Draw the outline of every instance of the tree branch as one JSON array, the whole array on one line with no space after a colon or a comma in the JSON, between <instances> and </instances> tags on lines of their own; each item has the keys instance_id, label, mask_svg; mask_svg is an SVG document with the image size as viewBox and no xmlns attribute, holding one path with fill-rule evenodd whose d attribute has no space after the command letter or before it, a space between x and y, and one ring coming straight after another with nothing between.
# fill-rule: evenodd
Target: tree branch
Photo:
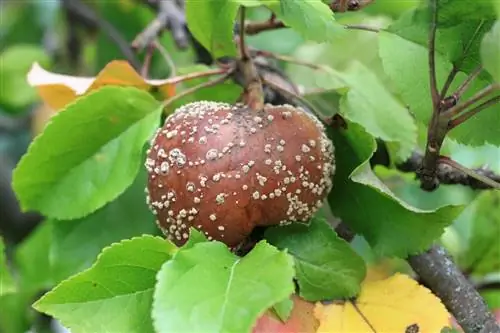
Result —
<instances>
[{"instance_id":1,"label":"tree branch","mask_svg":"<svg viewBox=\"0 0 500 333\"><path fill-rule=\"evenodd\" d=\"M421 167L418 172L421 180L421 188L427 191L431 191L438 187L439 183L436 177L437 163L440 154L439 154L442 144L447 133L447 120L440 116L441 107L440 109L441 102L440 95L437 88L435 61L435 43L437 24L437 0L430 0L431 23L430 26L428 47L429 49L428 55L429 71L430 91L432 99L432 116L428 128L425 155Z\"/></svg>"},{"instance_id":2,"label":"tree branch","mask_svg":"<svg viewBox=\"0 0 500 333\"><path fill-rule=\"evenodd\" d=\"M245 40L246 29L240 28L238 42L240 49L240 57L236 62L237 68L243 79L244 95L245 96L244 100L250 109L256 111L264 109L264 94L260 76L250 53L246 45ZM245 27L245 18L246 8L243 6L240 7L240 18L239 27Z\"/></svg>"},{"instance_id":3,"label":"tree branch","mask_svg":"<svg viewBox=\"0 0 500 333\"><path fill-rule=\"evenodd\" d=\"M180 49L184 49L188 47L190 40L187 32L185 28L186 21L184 11L175 1L169 0L159 0L156 8L157 10L157 15L153 21L140 33L136 37L132 43L132 47L140 51L142 50L155 41L157 37L159 37L164 29L168 28L170 30L176 44Z\"/></svg>"},{"instance_id":4,"label":"tree branch","mask_svg":"<svg viewBox=\"0 0 500 333\"><path fill-rule=\"evenodd\" d=\"M460 185L467 186L473 189L491 189L492 187L482 181L480 181L464 172L457 170L446 164L439 164L437 171L437 178L440 184ZM413 152L412 156L407 160L396 167L403 172L417 172L422 163L423 155L417 152ZM477 174L486 177L496 182L500 182L500 175L496 174L492 171L486 168L478 168L471 170Z\"/></svg>"},{"instance_id":5,"label":"tree branch","mask_svg":"<svg viewBox=\"0 0 500 333\"><path fill-rule=\"evenodd\" d=\"M482 70L482 66L478 66L474 71L470 73L466 79L457 89L452 95L456 99L457 103L465 92L466 92L470 85L474 80L480 74Z\"/></svg>"},{"instance_id":6,"label":"tree branch","mask_svg":"<svg viewBox=\"0 0 500 333\"><path fill-rule=\"evenodd\" d=\"M91 8L80 0L62 0L62 5L66 10L87 23L96 27L108 36L118 47L127 61L133 66L135 70L140 71L141 65L131 47L118 30L112 25L98 16Z\"/></svg>"},{"instance_id":7,"label":"tree branch","mask_svg":"<svg viewBox=\"0 0 500 333\"><path fill-rule=\"evenodd\" d=\"M466 333L500 333L500 326L496 323L494 318L488 309L484 301L477 291L473 286L458 269L444 249L440 246L434 245L430 250L418 255L411 256L407 259L413 269L419 276L422 282L438 296L446 307L453 315L459 324Z\"/></svg>"},{"instance_id":8,"label":"tree branch","mask_svg":"<svg viewBox=\"0 0 500 333\"><path fill-rule=\"evenodd\" d=\"M461 172L467 176L467 178L471 178L483 183L494 189L500 189L500 183L492 179L465 167L447 157L442 156L439 160L440 163L447 165Z\"/></svg>"}]
</instances>

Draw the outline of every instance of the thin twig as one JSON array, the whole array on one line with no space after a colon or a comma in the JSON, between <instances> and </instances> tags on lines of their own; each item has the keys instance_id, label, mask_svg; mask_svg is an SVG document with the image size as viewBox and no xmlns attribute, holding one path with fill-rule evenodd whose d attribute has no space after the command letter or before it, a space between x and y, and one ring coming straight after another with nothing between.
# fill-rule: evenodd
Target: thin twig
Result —
<instances>
[{"instance_id":1,"label":"thin twig","mask_svg":"<svg viewBox=\"0 0 500 333\"><path fill-rule=\"evenodd\" d=\"M273 21L255 22L247 23L245 26L245 33L248 35L255 35L261 32L275 30L279 29L286 28L286 27L282 21L278 21L274 20Z\"/></svg>"},{"instance_id":2,"label":"thin twig","mask_svg":"<svg viewBox=\"0 0 500 333\"><path fill-rule=\"evenodd\" d=\"M443 117L450 118L457 115L466 110L470 106L472 105L496 91L500 89L500 84L494 83L489 85L477 93L472 97L468 100L461 104L459 104L450 109L443 112L442 115Z\"/></svg>"},{"instance_id":3,"label":"thin twig","mask_svg":"<svg viewBox=\"0 0 500 333\"><path fill-rule=\"evenodd\" d=\"M457 105L462 96L467 90L475 78L480 74L482 70L482 66L478 66L473 72L471 72L468 76L457 89L454 93L447 97L443 97L443 93L446 93L454 77L457 73L456 67L453 67L443 88L440 95L441 102L440 103L440 111L443 112L452 108Z\"/></svg>"},{"instance_id":4,"label":"thin twig","mask_svg":"<svg viewBox=\"0 0 500 333\"><path fill-rule=\"evenodd\" d=\"M147 49L145 55L142 67L140 72L142 77L147 79L149 74L149 70L151 65L152 56L154 51L154 48L151 44Z\"/></svg>"},{"instance_id":5,"label":"thin twig","mask_svg":"<svg viewBox=\"0 0 500 333\"><path fill-rule=\"evenodd\" d=\"M458 73L459 72L458 67L457 67L454 65L451 70L443 87L440 94L440 99L444 99L445 98L449 88L451 85L455 77Z\"/></svg>"},{"instance_id":6,"label":"thin twig","mask_svg":"<svg viewBox=\"0 0 500 333\"><path fill-rule=\"evenodd\" d=\"M176 67L174 62L167 50L161 44L157 38L153 43L152 45L158 50L169 67L170 71L170 76L172 77L176 75Z\"/></svg>"},{"instance_id":7,"label":"thin twig","mask_svg":"<svg viewBox=\"0 0 500 333\"><path fill-rule=\"evenodd\" d=\"M433 104L433 112L435 113L439 112L439 103L440 99L439 94L437 87L436 71L435 60L435 44L437 25L437 18L438 14L437 5L437 0L430 0L431 18L428 47L428 52L429 74L431 95Z\"/></svg>"},{"instance_id":8,"label":"thin twig","mask_svg":"<svg viewBox=\"0 0 500 333\"><path fill-rule=\"evenodd\" d=\"M327 71L331 69L327 66L306 61L285 55L277 54L269 51L261 50L255 50L255 55L260 56L262 56L267 58L271 58L303 66L311 68L315 70L320 70Z\"/></svg>"},{"instance_id":9,"label":"thin twig","mask_svg":"<svg viewBox=\"0 0 500 333\"><path fill-rule=\"evenodd\" d=\"M177 5L176 1L166 0L159 0L155 9L159 12L158 13L154 20L140 33L136 37L132 43L132 47L140 51L155 41L156 38L159 37L164 29L169 28L176 44L180 49L184 49L188 47L189 43L189 37L185 29L186 22L185 17L184 10Z\"/></svg>"},{"instance_id":10,"label":"thin twig","mask_svg":"<svg viewBox=\"0 0 500 333\"><path fill-rule=\"evenodd\" d=\"M457 89L452 95L454 96L457 101L459 101L463 94L466 92L470 85L474 80L480 74L482 70L482 66L478 66L475 70L468 75L468 76Z\"/></svg>"},{"instance_id":11,"label":"thin twig","mask_svg":"<svg viewBox=\"0 0 500 333\"><path fill-rule=\"evenodd\" d=\"M199 90L205 88L217 85L218 84L222 83L228 79L233 73L235 71L231 70L221 77L205 82L185 90L167 100L163 102L163 108L166 109L166 107L170 105L174 102Z\"/></svg>"},{"instance_id":12,"label":"thin twig","mask_svg":"<svg viewBox=\"0 0 500 333\"><path fill-rule=\"evenodd\" d=\"M447 157L443 156L441 156L438 163L442 163L451 166L451 167L460 171L468 176L486 184L493 188L500 189L500 183L499 183L488 177L486 177L480 174L475 172L474 170L470 169Z\"/></svg>"},{"instance_id":13,"label":"thin twig","mask_svg":"<svg viewBox=\"0 0 500 333\"><path fill-rule=\"evenodd\" d=\"M500 102L500 95L499 95L488 100L476 107L464 113L453 119L449 121L448 129L450 130L456 127L472 117L481 111Z\"/></svg>"},{"instance_id":14,"label":"thin twig","mask_svg":"<svg viewBox=\"0 0 500 333\"><path fill-rule=\"evenodd\" d=\"M279 86L269 81L263 79L263 83L274 89L279 92L291 101L295 100L300 102L301 103L305 106L317 117L323 122L328 125L331 123L327 121L321 113L317 111L316 107L311 103L301 96L293 93L289 91L285 90Z\"/></svg>"},{"instance_id":15,"label":"thin twig","mask_svg":"<svg viewBox=\"0 0 500 333\"><path fill-rule=\"evenodd\" d=\"M434 292L442 301L445 306L453 315L464 331L468 333L500 333L500 327L495 320L484 301L477 291L452 261L450 257L442 247L436 245L427 251L421 254L408 257L408 261L413 269L419 276L422 282Z\"/></svg>"},{"instance_id":16,"label":"thin twig","mask_svg":"<svg viewBox=\"0 0 500 333\"><path fill-rule=\"evenodd\" d=\"M345 25L344 28L350 30L359 30L373 32L377 33L380 32L380 29L378 28L362 25Z\"/></svg>"},{"instance_id":17,"label":"thin twig","mask_svg":"<svg viewBox=\"0 0 500 333\"><path fill-rule=\"evenodd\" d=\"M188 81L194 79L210 76L223 74L232 73L233 70L230 68L215 68L217 69L212 69L200 72L196 72L187 74L182 76L176 76L171 78L164 81L165 84L177 84L181 82Z\"/></svg>"},{"instance_id":18,"label":"thin twig","mask_svg":"<svg viewBox=\"0 0 500 333\"><path fill-rule=\"evenodd\" d=\"M239 41L240 53L240 57L242 61L246 61L251 58L250 57L248 50L246 46L245 35L246 32L245 29L239 29ZM240 8L240 27L245 27L245 17L246 9L243 5Z\"/></svg>"}]
</instances>

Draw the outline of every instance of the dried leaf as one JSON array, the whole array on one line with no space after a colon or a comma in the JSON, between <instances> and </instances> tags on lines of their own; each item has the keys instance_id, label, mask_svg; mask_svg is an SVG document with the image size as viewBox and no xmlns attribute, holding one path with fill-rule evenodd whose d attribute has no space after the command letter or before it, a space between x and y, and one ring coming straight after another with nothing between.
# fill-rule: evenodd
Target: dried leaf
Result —
<instances>
[{"instance_id":1,"label":"dried leaf","mask_svg":"<svg viewBox=\"0 0 500 333\"><path fill-rule=\"evenodd\" d=\"M38 63L34 63L30 71L27 76L27 80L30 85L37 88L42 100L49 106L55 110L59 110L79 96L107 85L134 87L142 90L146 90L156 87L165 98L175 95L175 85L168 80L145 80L132 68L128 62L116 60L111 62L104 67L96 77L77 77L49 72L42 68Z\"/></svg>"},{"instance_id":2,"label":"dried leaf","mask_svg":"<svg viewBox=\"0 0 500 333\"><path fill-rule=\"evenodd\" d=\"M316 333L326 332L333 333L368 332L408 332L431 333L439 332L443 328L448 326L450 316L441 301L428 290L409 277L399 273L383 280L363 282L360 296L354 301L347 301L341 304L337 303L326 305L318 303L315 309L315 315L321 323Z\"/></svg>"}]
</instances>

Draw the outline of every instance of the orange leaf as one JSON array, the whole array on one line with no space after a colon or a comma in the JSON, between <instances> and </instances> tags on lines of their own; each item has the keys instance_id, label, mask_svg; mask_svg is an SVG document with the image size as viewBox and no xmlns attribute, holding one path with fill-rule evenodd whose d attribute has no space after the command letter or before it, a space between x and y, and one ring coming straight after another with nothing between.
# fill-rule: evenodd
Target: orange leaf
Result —
<instances>
[{"instance_id":1,"label":"orange leaf","mask_svg":"<svg viewBox=\"0 0 500 333\"><path fill-rule=\"evenodd\" d=\"M338 304L325 305L318 303L315 309L315 316L320 320L320 326L316 332L341 333L375 332L394 333L416 332L421 333L435 333L448 326L450 316L441 301L428 290L406 275L396 274L386 279L375 281L367 281L363 282L359 297L353 302L349 301Z\"/></svg>"},{"instance_id":2,"label":"orange leaf","mask_svg":"<svg viewBox=\"0 0 500 333\"><path fill-rule=\"evenodd\" d=\"M38 63L34 63L27 77L28 83L32 86L36 87L43 101L55 110L59 110L79 96L101 87L109 85L122 86L132 86L146 91L152 87L157 87L166 99L175 95L175 84L168 80L145 80L125 61L117 60L109 63L102 69L96 77L77 77L53 73L44 70Z\"/></svg>"}]
</instances>

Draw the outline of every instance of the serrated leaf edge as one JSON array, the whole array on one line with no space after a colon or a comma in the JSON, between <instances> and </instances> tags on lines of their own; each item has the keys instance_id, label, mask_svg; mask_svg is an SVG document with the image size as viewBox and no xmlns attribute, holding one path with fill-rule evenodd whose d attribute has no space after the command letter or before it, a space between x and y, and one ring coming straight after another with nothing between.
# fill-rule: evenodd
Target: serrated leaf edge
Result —
<instances>
[{"instance_id":1,"label":"serrated leaf edge","mask_svg":"<svg viewBox=\"0 0 500 333\"><path fill-rule=\"evenodd\" d=\"M48 296L56 293L59 288L65 285L70 282L74 279L82 275L87 273L92 270L97 266L103 255L104 255L112 249L122 247L129 243L139 240L147 239L158 240L166 243L166 244L170 243L174 248L174 253L172 257L178 252L178 248L172 243L168 240L159 236L155 236L147 234L144 234L140 236L135 236L131 238L122 240L118 242L114 242L107 246L103 248L96 258L92 266L80 272L73 275L62 281L56 286L51 290L46 293L31 306L39 312L48 313L40 307L40 303Z\"/></svg>"},{"instance_id":2,"label":"serrated leaf edge","mask_svg":"<svg viewBox=\"0 0 500 333\"><path fill-rule=\"evenodd\" d=\"M65 113L68 109L72 108L81 101L89 98L98 93L102 93L102 91L111 90L127 90L139 92L149 95L148 93L134 87L108 86L103 86L84 95L79 96L64 107L64 108L60 110L49 119L43 131L34 138L33 139L26 152L20 159L12 173L12 187L17 198L22 212L26 212L30 209L18 194L16 189L17 187L19 177L18 173L23 169L27 159L29 159L32 154L33 150L38 149L39 143L39 139L45 132L45 131L54 126L54 122L61 117L66 117ZM121 133L124 133L146 117L158 111L156 108L155 110L135 122ZM78 218L86 216L97 210L98 208L88 212L82 216L72 217L74 218ZM115 140L116 137L105 142L101 147L101 148ZM117 198L116 198L112 198L104 203L101 207ZM123 193L128 187L127 185L117 196ZM140 162L138 162L136 174L140 167ZM60 218L57 216L50 216L56 218ZM155 99L151 96L150 96L153 101Z\"/></svg>"},{"instance_id":3,"label":"serrated leaf edge","mask_svg":"<svg viewBox=\"0 0 500 333\"><path fill-rule=\"evenodd\" d=\"M223 243L219 241L210 241L206 242L195 243L192 247L183 249L179 249L172 257L172 259L164 263L159 270L156 275L156 280L155 291L153 295L153 307L155 302L157 289L157 285L160 281L159 276L162 271L164 266L172 262L178 254L184 251L188 251L192 250L196 247L205 244L209 243L222 244L227 250L227 246ZM272 256L279 255L284 255L289 258L288 261L290 265L293 272L294 279L296 275L296 270L294 257L290 254L289 254L287 249L281 250L275 246L269 243L267 240L263 239L256 244L254 248L260 244L266 244L276 252ZM281 299L270 304L263 310L259 312L254 320L253 324L246 333L250 332L252 328L256 323L259 318L268 311L272 309L274 305L287 299L295 292L294 288L292 283L291 291L287 295ZM157 318L153 314L153 308L151 313L151 317L153 321L153 326L156 330L157 324ZM238 259L234 262L236 264L245 257L239 257L233 253L229 252ZM247 255L252 252L250 251Z\"/></svg>"}]
</instances>

